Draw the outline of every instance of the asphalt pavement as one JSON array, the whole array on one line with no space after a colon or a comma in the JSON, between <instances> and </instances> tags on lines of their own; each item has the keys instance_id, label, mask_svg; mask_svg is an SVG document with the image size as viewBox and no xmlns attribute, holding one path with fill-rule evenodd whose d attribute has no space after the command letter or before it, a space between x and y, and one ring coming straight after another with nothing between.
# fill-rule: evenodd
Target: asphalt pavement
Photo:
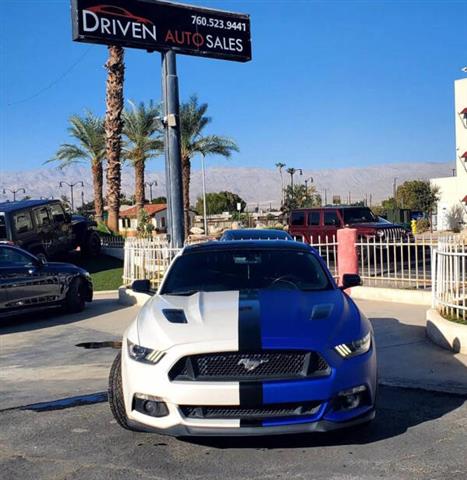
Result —
<instances>
[{"instance_id":1,"label":"asphalt pavement","mask_svg":"<svg viewBox=\"0 0 467 480\"><path fill-rule=\"evenodd\" d=\"M399 479L464 478L467 470L467 358L438 348L426 339L424 331L424 307L364 301L357 302L375 326L380 382L377 418L369 427L333 433L278 437L235 439L177 439L160 435L129 432L122 429L115 423L105 400L108 371L122 333L137 313L138 307L123 307L117 304L113 295L99 295L85 312L72 316L44 315L1 324L0 334L0 479L89 479L152 478L156 479L243 478L321 478L340 479L395 478Z\"/></svg>"}]
</instances>

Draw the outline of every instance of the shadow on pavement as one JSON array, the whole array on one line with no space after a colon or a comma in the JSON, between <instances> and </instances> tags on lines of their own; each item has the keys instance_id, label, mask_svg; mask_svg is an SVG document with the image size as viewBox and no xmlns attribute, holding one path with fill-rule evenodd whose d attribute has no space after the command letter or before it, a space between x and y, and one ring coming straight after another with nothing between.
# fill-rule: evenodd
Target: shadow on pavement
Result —
<instances>
[{"instance_id":1,"label":"shadow on pavement","mask_svg":"<svg viewBox=\"0 0 467 480\"><path fill-rule=\"evenodd\" d=\"M20 315L6 319L0 321L0 335L5 334L43 329L60 325L66 325L85 320L95 316L103 315L109 313L131 307L124 306L118 303L116 299L108 299L96 298L91 303L87 303L84 311L76 314L68 314L64 313L58 309Z\"/></svg>"},{"instance_id":2,"label":"shadow on pavement","mask_svg":"<svg viewBox=\"0 0 467 480\"><path fill-rule=\"evenodd\" d=\"M462 406L467 397L419 390L380 386L378 395L376 419L368 425L326 433L317 433L261 437L186 437L180 440L191 443L222 449L242 448L263 449L288 449L306 447L316 447L342 445L367 444L398 436L404 433L409 429L426 422L438 419Z\"/></svg>"}]
</instances>

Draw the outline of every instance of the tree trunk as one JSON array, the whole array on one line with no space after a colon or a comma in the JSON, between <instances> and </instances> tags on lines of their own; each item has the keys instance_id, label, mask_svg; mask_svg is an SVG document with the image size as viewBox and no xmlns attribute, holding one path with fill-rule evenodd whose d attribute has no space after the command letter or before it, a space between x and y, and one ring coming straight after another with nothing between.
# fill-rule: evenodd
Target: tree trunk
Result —
<instances>
[{"instance_id":1,"label":"tree trunk","mask_svg":"<svg viewBox=\"0 0 467 480\"><path fill-rule=\"evenodd\" d=\"M184 219L184 223L185 239L187 239L189 234L190 228L190 189L191 167L191 162L189 157L182 156L182 168L183 190L183 197Z\"/></svg>"},{"instance_id":2,"label":"tree trunk","mask_svg":"<svg viewBox=\"0 0 467 480\"><path fill-rule=\"evenodd\" d=\"M135 202L138 212L144 208L145 194L144 181L145 183L145 165L144 161L140 160L134 163L135 177Z\"/></svg>"},{"instance_id":3,"label":"tree trunk","mask_svg":"<svg viewBox=\"0 0 467 480\"><path fill-rule=\"evenodd\" d=\"M122 115L123 105L124 63L124 51L122 47L114 46L108 46L109 56L105 66L108 72L106 90L106 115L105 119L106 153L108 166L107 171L107 193L108 215L108 228L117 233L119 228L118 224L120 200L121 174L121 164L120 160L121 150Z\"/></svg>"},{"instance_id":4,"label":"tree trunk","mask_svg":"<svg viewBox=\"0 0 467 480\"><path fill-rule=\"evenodd\" d=\"M92 174L94 197L95 219L98 223L103 221L103 171L102 162L96 162L92 164Z\"/></svg>"}]
</instances>

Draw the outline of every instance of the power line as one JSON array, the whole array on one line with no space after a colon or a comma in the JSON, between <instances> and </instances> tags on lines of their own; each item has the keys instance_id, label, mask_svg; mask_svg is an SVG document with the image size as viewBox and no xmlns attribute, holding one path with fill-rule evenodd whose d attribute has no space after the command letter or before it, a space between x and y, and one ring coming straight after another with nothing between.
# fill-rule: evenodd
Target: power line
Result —
<instances>
[{"instance_id":1,"label":"power line","mask_svg":"<svg viewBox=\"0 0 467 480\"><path fill-rule=\"evenodd\" d=\"M7 104L8 107L27 102L37 97L46 91L50 89L58 83L70 73L85 57L89 52L93 46L89 46L79 58L69 67L60 75L46 86L41 89L35 93L27 97Z\"/></svg>"}]
</instances>

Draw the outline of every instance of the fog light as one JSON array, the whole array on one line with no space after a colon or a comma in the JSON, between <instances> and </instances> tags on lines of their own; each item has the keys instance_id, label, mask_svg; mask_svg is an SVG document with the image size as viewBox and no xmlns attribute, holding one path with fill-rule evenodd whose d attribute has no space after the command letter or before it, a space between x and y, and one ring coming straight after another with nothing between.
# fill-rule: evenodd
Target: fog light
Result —
<instances>
[{"instance_id":1,"label":"fog light","mask_svg":"<svg viewBox=\"0 0 467 480\"><path fill-rule=\"evenodd\" d=\"M134 410L140 413L154 417L163 417L168 415L169 413L166 403L155 397L151 397L146 395L135 395L134 400Z\"/></svg>"},{"instance_id":2,"label":"fog light","mask_svg":"<svg viewBox=\"0 0 467 480\"><path fill-rule=\"evenodd\" d=\"M334 402L334 410L348 410L356 408L364 402L367 390L366 386L363 385L355 387L339 392Z\"/></svg>"}]
</instances>

